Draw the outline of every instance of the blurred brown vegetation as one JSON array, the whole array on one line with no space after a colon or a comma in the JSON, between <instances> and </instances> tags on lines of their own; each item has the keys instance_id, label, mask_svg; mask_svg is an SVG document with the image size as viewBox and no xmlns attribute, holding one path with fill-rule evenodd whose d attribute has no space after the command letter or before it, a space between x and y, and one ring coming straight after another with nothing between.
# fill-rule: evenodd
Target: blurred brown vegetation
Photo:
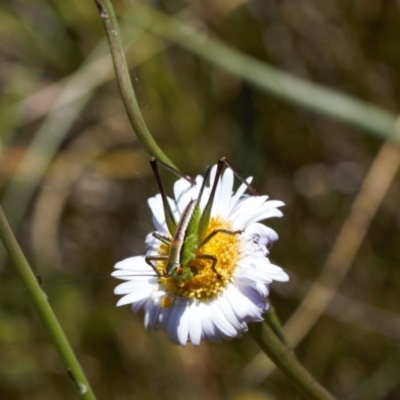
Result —
<instances>
[{"instance_id":1,"label":"blurred brown vegetation","mask_svg":"<svg viewBox=\"0 0 400 400\"><path fill-rule=\"evenodd\" d=\"M148 157L137 141L126 116L105 46L92 52L106 38L93 1L10 0L0 3L0 141L0 180L5 212L15 226L20 241L88 375L98 399L301 399L279 371L268 376L254 366L259 350L249 337L218 345L205 343L198 347L179 348L169 343L163 333L145 332L141 315L134 315L128 307L116 309L113 290L117 282L109 276L116 261L144 252L144 236L153 229L146 200L158 191L148 165ZM134 84L147 124L162 149L182 171L195 176L224 154L244 176L253 175L256 189L286 203L283 219L266 221L281 237L270 253L272 261L290 273L290 283L272 285L271 300L283 322L295 312L311 282L317 279L356 195L383 141L321 115L295 107L264 93L189 53L121 22ZM369 0L239 1L159 0L150 3L170 16L187 9L187 21L242 52L294 74L356 96L396 113L400 99L400 1ZM400 194L396 177L378 212L357 255L330 306L295 349L300 360L320 382L339 398L399 400L400 277L399 212ZM23 287L8 260L2 255L0 270L0 399L68 399L76 397L74 388L57 357ZM135 10L130 2L114 1L119 17ZM40 132L46 140L35 142ZM166 177L169 191L173 182Z\"/></svg>"}]
</instances>

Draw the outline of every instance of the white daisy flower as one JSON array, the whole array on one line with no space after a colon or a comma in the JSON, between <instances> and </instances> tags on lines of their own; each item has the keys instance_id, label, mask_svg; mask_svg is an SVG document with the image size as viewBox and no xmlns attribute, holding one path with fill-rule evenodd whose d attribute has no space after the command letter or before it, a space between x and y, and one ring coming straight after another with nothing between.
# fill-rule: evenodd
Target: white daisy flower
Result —
<instances>
[{"instance_id":1,"label":"white daisy flower","mask_svg":"<svg viewBox=\"0 0 400 400\"><path fill-rule=\"evenodd\" d=\"M115 294L124 296L118 301L117 306L131 304L133 311L144 310L144 325L155 330L161 329L165 331L172 342L183 346L189 341L196 346L203 340L218 342L222 339L231 339L239 337L247 330L247 323L261 321L268 307L266 299L269 293L269 286L272 281L288 281L288 276L281 268L270 263L268 247L279 238L275 231L258 222L271 217L281 217L283 213L277 208L284 204L280 201L268 201L268 196L250 196L244 194L248 186L244 184L233 194L234 174L228 167L219 179L212 207L211 216L205 237L216 229L223 229L236 234L218 233L196 251L196 256L187 264L194 273L188 278L177 280L165 273L166 260L154 261L155 270L146 262L145 257L164 256L169 254L171 247L151 234L146 237L147 255L129 258L117 263L112 276L126 281L116 287ZM179 179L174 186L175 201L168 199L176 221L180 219L182 213L191 200L198 198L204 177L198 176L194 186L184 179ZM171 237L165 219L162 198L159 193L148 202L153 214L153 222L159 237ZM206 186L200 201L200 210L203 212L212 190ZM199 254L214 255L217 261L213 268L213 260L197 258ZM214 182L217 167L213 167L210 181ZM245 181L251 183L251 177Z\"/></svg>"}]
</instances>

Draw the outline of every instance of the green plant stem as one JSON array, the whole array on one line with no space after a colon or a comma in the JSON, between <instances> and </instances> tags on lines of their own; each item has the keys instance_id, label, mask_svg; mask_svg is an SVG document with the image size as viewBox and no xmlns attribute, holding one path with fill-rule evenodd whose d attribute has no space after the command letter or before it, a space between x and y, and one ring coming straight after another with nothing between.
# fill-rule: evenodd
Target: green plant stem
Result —
<instances>
[{"instance_id":1,"label":"green plant stem","mask_svg":"<svg viewBox=\"0 0 400 400\"><path fill-rule=\"evenodd\" d=\"M279 98L347 123L379 136L393 140L400 144L400 138L395 129L396 115L381 108L346 94L306 80L280 70L244 54L198 31L193 27L180 21L176 18L169 17L139 2L130 0L136 12L132 14L132 22L139 26L173 42L219 67L266 91Z\"/></svg>"},{"instance_id":2,"label":"green plant stem","mask_svg":"<svg viewBox=\"0 0 400 400\"><path fill-rule=\"evenodd\" d=\"M0 237L10 257L32 300L33 304L41 319L68 373L72 378L77 388L81 398L87 400L96 400L95 396L85 375L64 333L51 307L48 302L46 294L42 290L23 253L11 230L5 215L0 206Z\"/></svg>"},{"instance_id":3,"label":"green plant stem","mask_svg":"<svg viewBox=\"0 0 400 400\"><path fill-rule=\"evenodd\" d=\"M269 300L267 300L269 307L268 311L264 314L264 320L269 326L285 346L289 347L288 343L286 339L284 331L281 323L273 305L272 304Z\"/></svg>"},{"instance_id":4,"label":"green plant stem","mask_svg":"<svg viewBox=\"0 0 400 400\"><path fill-rule=\"evenodd\" d=\"M134 91L130 77L125 55L120 36L118 23L110 0L95 0L99 13L104 25L114 65L115 72L120 90L128 117L133 128L140 142L149 154L176 168L173 164L158 146L149 131L142 116Z\"/></svg>"},{"instance_id":5,"label":"green plant stem","mask_svg":"<svg viewBox=\"0 0 400 400\"><path fill-rule=\"evenodd\" d=\"M308 399L313 400L334 400L336 399L314 379L311 375L299 362L288 348L277 337L269 326L263 323L253 323L249 325L249 332L260 347L282 371L284 373L292 380Z\"/></svg>"}]
</instances>

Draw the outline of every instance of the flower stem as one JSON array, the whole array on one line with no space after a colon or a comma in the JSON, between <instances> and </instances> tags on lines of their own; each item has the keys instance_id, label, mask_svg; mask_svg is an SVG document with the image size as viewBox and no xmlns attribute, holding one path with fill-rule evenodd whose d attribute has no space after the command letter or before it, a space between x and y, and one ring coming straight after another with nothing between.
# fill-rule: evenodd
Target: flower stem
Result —
<instances>
[{"instance_id":1,"label":"flower stem","mask_svg":"<svg viewBox=\"0 0 400 400\"><path fill-rule=\"evenodd\" d=\"M268 324L275 334L281 341L282 343L288 347L288 343L285 336L282 325L276 312L274 307L269 299L267 299L267 300L269 307L268 311L264 314L264 321Z\"/></svg>"},{"instance_id":2,"label":"flower stem","mask_svg":"<svg viewBox=\"0 0 400 400\"><path fill-rule=\"evenodd\" d=\"M149 154L176 168L174 165L158 146L148 129L141 113L134 91L130 77L126 59L120 36L119 27L111 2L108 0L95 0L99 13L104 25L114 65L117 80L122 97L129 120L140 142Z\"/></svg>"},{"instance_id":3,"label":"flower stem","mask_svg":"<svg viewBox=\"0 0 400 400\"><path fill-rule=\"evenodd\" d=\"M335 398L314 379L311 375L299 362L288 348L277 337L269 326L263 323L253 323L249 325L249 332L260 347L274 362L296 385L310 400L335 400Z\"/></svg>"},{"instance_id":4,"label":"flower stem","mask_svg":"<svg viewBox=\"0 0 400 400\"><path fill-rule=\"evenodd\" d=\"M0 206L0 237L19 275L25 285L27 290L38 313L68 373L73 380L82 399L87 400L95 400L96 398L84 373L63 331L51 307L48 302L47 297L40 286L21 249L12 232L2 208Z\"/></svg>"}]
</instances>

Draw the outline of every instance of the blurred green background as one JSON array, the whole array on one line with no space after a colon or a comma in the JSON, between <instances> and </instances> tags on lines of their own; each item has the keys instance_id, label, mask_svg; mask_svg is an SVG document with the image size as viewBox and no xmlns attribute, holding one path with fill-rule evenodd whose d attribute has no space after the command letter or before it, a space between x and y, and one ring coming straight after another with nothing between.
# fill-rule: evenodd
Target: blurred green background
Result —
<instances>
[{"instance_id":1,"label":"blurred green background","mask_svg":"<svg viewBox=\"0 0 400 400\"><path fill-rule=\"evenodd\" d=\"M219 344L202 343L200 347L178 348L167 341L164 333L145 332L141 314L135 316L128 306L116 309L113 290L118 282L109 276L116 261L144 253L144 237L153 229L147 199L158 191L145 153L132 132L119 94L105 41L104 31L94 1L6 1L0 3L0 89L0 176L2 205L91 382L98 399L302 399L278 370L267 374L267 363L250 337ZM317 279L361 185L383 141L338 121L280 100L167 41L140 30L128 17L136 12L133 2L113 1L119 16L134 86L147 124L161 148L181 170L190 175L202 174L206 165L225 155L244 176L254 175L254 186L261 192L285 202L284 218L265 222L279 233L280 239L272 248L270 259L290 274L290 283L273 283L271 299L283 323L295 312L312 281ZM238 0L234 1L161 0L147 3L250 56L304 78L353 95L396 114L400 103L400 1ZM307 335L295 349L300 361L328 389L340 399L400 399L399 304L400 280L399 212L400 192L396 177L381 206L356 257L325 314L307 328ZM69 399L78 397L35 313L27 293L4 253L0 254L0 399ZM170 192L173 182L166 177L167 187Z\"/></svg>"}]
</instances>

